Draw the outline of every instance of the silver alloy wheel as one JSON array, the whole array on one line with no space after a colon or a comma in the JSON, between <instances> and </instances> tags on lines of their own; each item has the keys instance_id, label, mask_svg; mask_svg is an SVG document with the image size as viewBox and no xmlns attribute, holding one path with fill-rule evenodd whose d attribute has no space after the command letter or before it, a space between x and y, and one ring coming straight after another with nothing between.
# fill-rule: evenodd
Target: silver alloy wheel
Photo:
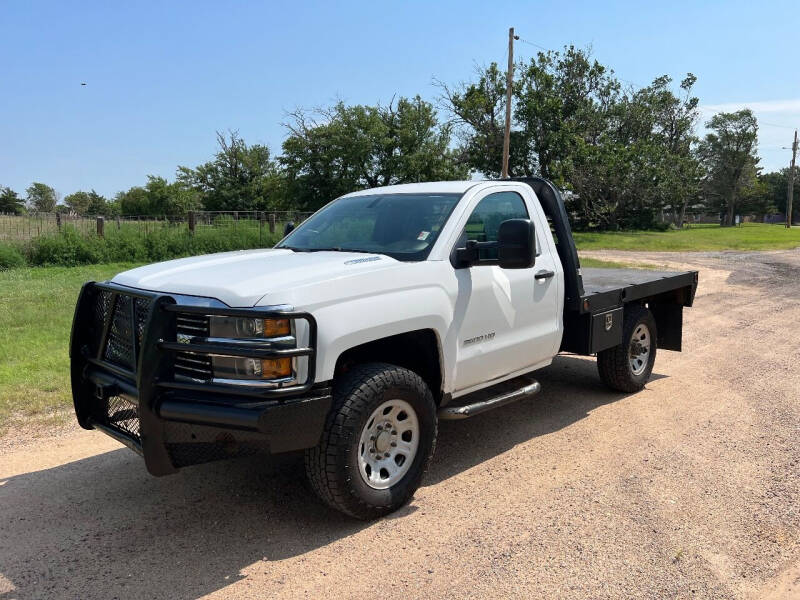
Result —
<instances>
[{"instance_id":1,"label":"silver alloy wheel","mask_svg":"<svg viewBox=\"0 0 800 600\"><path fill-rule=\"evenodd\" d=\"M641 375L647 367L650 355L651 337L649 329L644 323L640 323L635 329L630 342L629 353L629 361L632 373L635 377Z\"/></svg>"},{"instance_id":2,"label":"silver alloy wheel","mask_svg":"<svg viewBox=\"0 0 800 600\"><path fill-rule=\"evenodd\" d=\"M397 399L384 402L371 414L362 431L359 442L358 451L359 471L364 482L373 489L386 489L399 482L411 467L418 449L420 431L418 418L412 406L404 400Z\"/></svg>"}]
</instances>

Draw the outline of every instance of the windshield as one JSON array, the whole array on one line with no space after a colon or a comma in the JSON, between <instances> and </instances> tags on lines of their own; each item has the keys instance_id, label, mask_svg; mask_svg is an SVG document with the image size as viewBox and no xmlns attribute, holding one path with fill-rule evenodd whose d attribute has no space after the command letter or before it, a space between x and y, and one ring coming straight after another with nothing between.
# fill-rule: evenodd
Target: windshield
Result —
<instances>
[{"instance_id":1,"label":"windshield","mask_svg":"<svg viewBox=\"0 0 800 600\"><path fill-rule=\"evenodd\" d=\"M276 247L308 252L326 250L353 251L385 254L402 261L418 261L426 258L451 212L462 194L395 194L362 195L340 198L327 205L304 222Z\"/></svg>"}]
</instances>

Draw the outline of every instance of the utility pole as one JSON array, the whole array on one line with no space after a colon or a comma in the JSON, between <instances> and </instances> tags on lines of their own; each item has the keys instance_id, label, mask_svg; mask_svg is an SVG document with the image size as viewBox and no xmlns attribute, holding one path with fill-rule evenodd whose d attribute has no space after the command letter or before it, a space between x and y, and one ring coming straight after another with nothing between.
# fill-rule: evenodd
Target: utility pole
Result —
<instances>
[{"instance_id":1,"label":"utility pole","mask_svg":"<svg viewBox=\"0 0 800 600\"><path fill-rule=\"evenodd\" d=\"M508 168L509 164L510 142L511 113L512 97L513 67L513 43L515 39L520 39L514 33L514 27L509 28L508 53L507 86L506 93L506 109L505 126L503 148L502 178L506 180L509 176L509 172Z\"/></svg>"},{"instance_id":2,"label":"utility pole","mask_svg":"<svg viewBox=\"0 0 800 600\"><path fill-rule=\"evenodd\" d=\"M793 193L795 173L795 161L798 148L798 141L797 130L794 131L794 140L792 146L792 156L789 173L788 182L787 211L787 218L786 227L790 228L792 224L792 209Z\"/></svg>"}]
</instances>

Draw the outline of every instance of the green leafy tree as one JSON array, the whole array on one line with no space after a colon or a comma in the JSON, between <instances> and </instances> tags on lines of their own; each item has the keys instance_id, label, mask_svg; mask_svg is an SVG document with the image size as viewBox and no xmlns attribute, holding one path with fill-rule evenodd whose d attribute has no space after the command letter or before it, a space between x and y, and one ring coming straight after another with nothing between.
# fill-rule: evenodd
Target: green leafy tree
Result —
<instances>
[{"instance_id":1,"label":"green leafy tree","mask_svg":"<svg viewBox=\"0 0 800 600\"><path fill-rule=\"evenodd\" d=\"M462 179L468 177L468 168L458 160L458 156L450 147L452 134L450 125L440 125L434 106L418 97L412 99L402 98L385 106L346 105L340 102L329 108L311 112L297 111L291 115L292 119L286 126L289 131L280 160L286 171L288 198L305 208L315 209L341 195L358 189L421 181Z\"/></svg>"},{"instance_id":2,"label":"green leafy tree","mask_svg":"<svg viewBox=\"0 0 800 600\"><path fill-rule=\"evenodd\" d=\"M109 208L107 199L103 196L99 194L94 190L92 190L88 193L89 201L86 214L94 216L97 215L104 215L109 216Z\"/></svg>"},{"instance_id":3,"label":"green leafy tree","mask_svg":"<svg viewBox=\"0 0 800 600\"><path fill-rule=\"evenodd\" d=\"M169 183L165 178L149 175L145 189L148 200L148 206L149 214L156 215L185 215L188 211L200 208L200 193L183 182L179 181Z\"/></svg>"},{"instance_id":4,"label":"green leafy tree","mask_svg":"<svg viewBox=\"0 0 800 600\"><path fill-rule=\"evenodd\" d=\"M700 145L699 152L707 174L704 180L704 193L709 206L719 210L724 214L723 225L728 226L735 225L735 213L741 206L743 199L749 196L756 181L759 158L756 153L757 145L757 120L751 110L746 109L734 112L715 114L705 125L710 130Z\"/></svg>"},{"instance_id":5,"label":"green leafy tree","mask_svg":"<svg viewBox=\"0 0 800 600\"><path fill-rule=\"evenodd\" d=\"M115 205L119 207L119 214L127 216L139 216L151 214L148 194L144 188L139 186L135 186L126 191L122 191L117 193L114 199Z\"/></svg>"},{"instance_id":6,"label":"green leafy tree","mask_svg":"<svg viewBox=\"0 0 800 600\"><path fill-rule=\"evenodd\" d=\"M777 212L785 214L787 209L789 167L776 171L758 175L758 177L764 196L762 203L766 208L765 214ZM800 183L795 175L795 183L793 191L793 201L792 203L794 215L800 215ZM797 166L794 171L797 173Z\"/></svg>"},{"instance_id":7,"label":"green leafy tree","mask_svg":"<svg viewBox=\"0 0 800 600\"><path fill-rule=\"evenodd\" d=\"M674 92L671 78L663 75L641 90L623 89L611 70L592 58L589 51L568 46L561 52L547 51L516 65L509 170L511 176L543 175L569 191L569 206L578 227L608 229L657 226L666 214L680 227L688 204L698 202L701 169L694 150L698 100L691 92L696 79L691 73L680 83L680 91ZM477 81L453 90L443 85L443 101L455 118L462 144L463 154L470 167L490 176L500 175L505 104L505 74L494 64L479 72Z\"/></svg>"},{"instance_id":8,"label":"green leafy tree","mask_svg":"<svg viewBox=\"0 0 800 600\"><path fill-rule=\"evenodd\" d=\"M86 215L91 202L91 198L88 192L79 191L68 195L64 198L64 202L70 211L80 215Z\"/></svg>"},{"instance_id":9,"label":"green leafy tree","mask_svg":"<svg viewBox=\"0 0 800 600\"><path fill-rule=\"evenodd\" d=\"M563 186L569 179L574 157L584 144L596 142L605 130L604 117L617 98L620 86L609 69L592 59L589 51L568 46L561 52L551 51L541 52L527 63L523 61L516 64L513 92L515 102L510 148L509 175L514 176L542 175ZM478 72L478 82L462 85L454 90L440 84L444 91L443 100L459 125L466 159L470 167L490 176L497 176L501 173L505 106L505 74L494 63Z\"/></svg>"},{"instance_id":10,"label":"green leafy tree","mask_svg":"<svg viewBox=\"0 0 800 600\"><path fill-rule=\"evenodd\" d=\"M680 97L671 90L672 79L666 76L655 79L651 85L636 91L626 91L607 109L605 130L590 144L580 140L571 154L571 172L567 184L576 194L572 203L583 226L605 229L657 227L664 216L669 215L674 224L681 227L687 206L699 202L701 170L694 148L696 140L693 132L698 116L698 99L691 94L695 77L689 73L680 85Z\"/></svg>"},{"instance_id":11,"label":"green leafy tree","mask_svg":"<svg viewBox=\"0 0 800 600\"><path fill-rule=\"evenodd\" d=\"M26 200L29 210L40 212L53 212L58 202L58 196L55 190L51 187L39 182L34 182L26 190L27 196Z\"/></svg>"},{"instance_id":12,"label":"green leafy tree","mask_svg":"<svg viewBox=\"0 0 800 600\"><path fill-rule=\"evenodd\" d=\"M25 208L22 200L15 191L8 187L4 187L0 186L0 213L22 214L25 210Z\"/></svg>"},{"instance_id":13,"label":"green leafy tree","mask_svg":"<svg viewBox=\"0 0 800 600\"><path fill-rule=\"evenodd\" d=\"M237 132L229 132L228 137L218 132L217 137L219 149L213 160L195 168L179 167L177 180L184 190L195 190L205 210L260 210L279 209L284 206L283 178L267 147L262 145L247 145ZM190 204L194 200L188 195L183 198L183 203Z\"/></svg>"}]
</instances>

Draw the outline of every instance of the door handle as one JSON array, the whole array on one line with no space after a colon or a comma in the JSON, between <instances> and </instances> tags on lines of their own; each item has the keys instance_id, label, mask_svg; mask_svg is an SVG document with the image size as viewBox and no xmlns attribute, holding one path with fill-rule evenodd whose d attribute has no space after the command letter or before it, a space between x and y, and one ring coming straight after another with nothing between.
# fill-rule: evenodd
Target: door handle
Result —
<instances>
[{"instance_id":1,"label":"door handle","mask_svg":"<svg viewBox=\"0 0 800 600\"><path fill-rule=\"evenodd\" d=\"M548 270L547 270L543 270L538 272L535 274L535 279L538 280L548 279L554 276L556 272Z\"/></svg>"}]
</instances>

